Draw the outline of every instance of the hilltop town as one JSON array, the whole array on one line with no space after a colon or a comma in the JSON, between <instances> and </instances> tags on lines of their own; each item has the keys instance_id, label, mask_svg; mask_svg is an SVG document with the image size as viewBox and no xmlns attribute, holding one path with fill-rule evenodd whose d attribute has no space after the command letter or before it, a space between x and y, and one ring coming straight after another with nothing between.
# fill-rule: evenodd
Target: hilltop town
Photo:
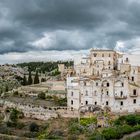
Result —
<instances>
[{"instance_id":1,"label":"hilltop town","mask_svg":"<svg viewBox=\"0 0 140 140\"><path fill-rule=\"evenodd\" d=\"M89 55L85 56L81 56L75 59L74 62L33 62L14 65L0 65L1 84L0 87L1 91L0 104L0 109L1 113L0 118L1 123L0 128L0 138L8 138L9 135L16 139L28 139L32 138L37 139L83 139L100 137L100 138L109 140L110 138L121 138L124 134L135 131L138 131L140 127L139 125L140 119L139 112L140 114L140 65L139 61L135 61L131 55L127 55L111 50L107 50L91 49ZM110 131L115 131L116 137L112 134L110 137ZM118 128L124 130L124 132L118 132ZM99 134L102 130L103 135ZM16 131L20 132L15 135ZM122 127L120 123L124 123ZM136 122L133 122L134 118Z\"/></svg>"},{"instance_id":2,"label":"hilltop town","mask_svg":"<svg viewBox=\"0 0 140 140\"><path fill-rule=\"evenodd\" d=\"M75 61L74 66L75 74L73 75L68 76L67 81L67 88L68 106L72 109L91 110L96 106L97 106L101 109L108 108L111 112L118 113L131 113L140 112L140 95L139 97L140 89L140 63L136 63L136 60L132 60L132 57L118 53L112 50L101 50L91 49L90 53L88 56L80 58Z\"/></svg>"}]
</instances>

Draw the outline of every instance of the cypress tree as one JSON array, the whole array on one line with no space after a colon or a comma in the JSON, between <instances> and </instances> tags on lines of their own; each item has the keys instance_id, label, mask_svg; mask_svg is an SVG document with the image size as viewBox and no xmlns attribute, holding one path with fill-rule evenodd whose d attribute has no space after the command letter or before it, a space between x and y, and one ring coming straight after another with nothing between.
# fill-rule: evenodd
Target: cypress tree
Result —
<instances>
[{"instance_id":1,"label":"cypress tree","mask_svg":"<svg viewBox=\"0 0 140 140\"><path fill-rule=\"evenodd\" d=\"M6 84L5 91L6 92L10 91L9 90L8 84L7 86Z\"/></svg>"},{"instance_id":2,"label":"cypress tree","mask_svg":"<svg viewBox=\"0 0 140 140\"><path fill-rule=\"evenodd\" d=\"M25 75L24 74L23 80L23 84L24 86L27 85L27 80Z\"/></svg>"},{"instance_id":3,"label":"cypress tree","mask_svg":"<svg viewBox=\"0 0 140 140\"><path fill-rule=\"evenodd\" d=\"M38 72L37 70L34 78L34 84L38 84L39 83L39 79Z\"/></svg>"},{"instance_id":4,"label":"cypress tree","mask_svg":"<svg viewBox=\"0 0 140 140\"><path fill-rule=\"evenodd\" d=\"M31 70L29 70L29 74L28 81L28 85L31 85L33 82L32 77Z\"/></svg>"}]
</instances>

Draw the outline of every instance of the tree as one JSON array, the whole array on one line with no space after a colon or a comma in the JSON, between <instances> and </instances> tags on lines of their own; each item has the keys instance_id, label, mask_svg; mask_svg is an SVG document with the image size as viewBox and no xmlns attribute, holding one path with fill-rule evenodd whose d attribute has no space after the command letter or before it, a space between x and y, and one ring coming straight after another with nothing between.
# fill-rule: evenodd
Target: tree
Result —
<instances>
[{"instance_id":1,"label":"tree","mask_svg":"<svg viewBox=\"0 0 140 140\"><path fill-rule=\"evenodd\" d=\"M31 132L38 132L39 130L39 126L34 122L30 124L29 128Z\"/></svg>"},{"instance_id":2,"label":"tree","mask_svg":"<svg viewBox=\"0 0 140 140\"><path fill-rule=\"evenodd\" d=\"M27 80L25 75L24 74L23 81L23 86L27 85Z\"/></svg>"},{"instance_id":3,"label":"tree","mask_svg":"<svg viewBox=\"0 0 140 140\"><path fill-rule=\"evenodd\" d=\"M41 99L46 99L46 97L45 93L42 92L38 94L38 98Z\"/></svg>"},{"instance_id":4,"label":"tree","mask_svg":"<svg viewBox=\"0 0 140 140\"><path fill-rule=\"evenodd\" d=\"M19 112L19 111L15 109L11 109L13 110L10 112L10 117L11 121L16 122L18 118Z\"/></svg>"},{"instance_id":5,"label":"tree","mask_svg":"<svg viewBox=\"0 0 140 140\"><path fill-rule=\"evenodd\" d=\"M8 84L7 86L6 84L5 91L6 92L10 91L9 90Z\"/></svg>"},{"instance_id":6,"label":"tree","mask_svg":"<svg viewBox=\"0 0 140 140\"><path fill-rule=\"evenodd\" d=\"M28 85L31 85L33 82L32 77L31 70L29 70L29 74L28 81Z\"/></svg>"},{"instance_id":7,"label":"tree","mask_svg":"<svg viewBox=\"0 0 140 140\"><path fill-rule=\"evenodd\" d=\"M34 84L39 84L39 79L38 72L37 70L34 78Z\"/></svg>"}]
</instances>

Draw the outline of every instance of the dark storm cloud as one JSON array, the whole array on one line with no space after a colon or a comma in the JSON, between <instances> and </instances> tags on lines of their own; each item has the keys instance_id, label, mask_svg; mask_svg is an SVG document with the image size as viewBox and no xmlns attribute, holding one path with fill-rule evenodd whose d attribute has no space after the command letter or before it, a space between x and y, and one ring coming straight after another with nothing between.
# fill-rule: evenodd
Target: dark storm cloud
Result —
<instances>
[{"instance_id":1,"label":"dark storm cloud","mask_svg":"<svg viewBox=\"0 0 140 140\"><path fill-rule=\"evenodd\" d=\"M140 22L140 3L135 0L71 0L26 0L1 0L0 3L0 54L11 52L22 52L40 50L75 50L88 49L92 47L103 48L111 48L113 49L118 41L126 42L129 40L133 40L129 49L134 48L135 44L133 38L139 38L140 32L139 28Z\"/></svg>"}]
</instances>

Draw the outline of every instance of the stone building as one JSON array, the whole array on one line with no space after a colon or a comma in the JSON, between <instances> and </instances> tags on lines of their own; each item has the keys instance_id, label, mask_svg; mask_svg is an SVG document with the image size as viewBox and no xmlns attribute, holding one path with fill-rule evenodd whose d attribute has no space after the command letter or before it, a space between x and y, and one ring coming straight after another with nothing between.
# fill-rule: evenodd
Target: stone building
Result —
<instances>
[{"instance_id":1,"label":"stone building","mask_svg":"<svg viewBox=\"0 0 140 140\"><path fill-rule=\"evenodd\" d=\"M74 74L73 68L71 67L67 67L63 64L58 64L58 71L61 72L61 79L64 80L66 79L67 75L71 75L70 76Z\"/></svg>"},{"instance_id":2,"label":"stone building","mask_svg":"<svg viewBox=\"0 0 140 140\"><path fill-rule=\"evenodd\" d=\"M73 76L68 76L67 79L67 95L68 103L67 103L69 108L77 110L82 107L88 110L91 110L91 107L95 106L99 106L103 109L107 107L111 110L111 112L117 113L121 113L123 112L127 113L136 112L140 112L140 61L139 56L121 54L113 50L101 50L91 49L90 54L87 56L82 58L75 61L74 64L75 75Z\"/></svg>"}]
</instances>

